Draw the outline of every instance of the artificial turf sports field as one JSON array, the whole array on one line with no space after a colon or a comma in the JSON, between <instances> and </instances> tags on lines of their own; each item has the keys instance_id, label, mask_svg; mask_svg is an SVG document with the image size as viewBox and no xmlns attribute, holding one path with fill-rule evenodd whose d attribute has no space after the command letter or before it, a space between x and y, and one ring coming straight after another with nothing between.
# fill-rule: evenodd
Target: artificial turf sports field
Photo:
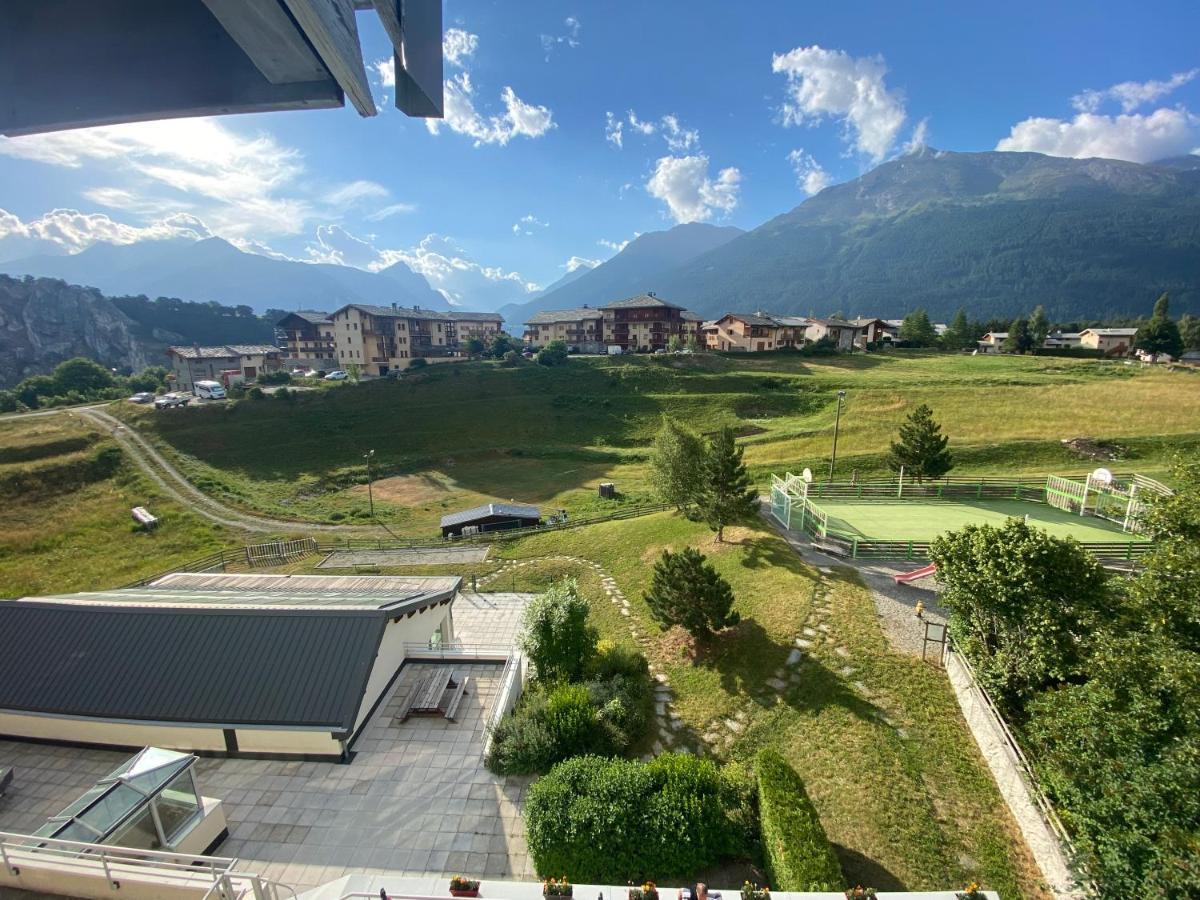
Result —
<instances>
[{"instance_id":1,"label":"artificial turf sports field","mask_svg":"<svg viewBox=\"0 0 1200 900\"><path fill-rule=\"evenodd\" d=\"M1009 500L956 501L906 500L859 502L819 499L811 502L828 514L828 533L863 539L929 541L943 533L960 529L969 524L1003 525L1006 519L1028 517L1031 524L1059 537L1070 536L1081 542L1143 541L1145 537L1122 531L1119 525L1093 516L1081 517L1040 502Z\"/></svg>"}]
</instances>

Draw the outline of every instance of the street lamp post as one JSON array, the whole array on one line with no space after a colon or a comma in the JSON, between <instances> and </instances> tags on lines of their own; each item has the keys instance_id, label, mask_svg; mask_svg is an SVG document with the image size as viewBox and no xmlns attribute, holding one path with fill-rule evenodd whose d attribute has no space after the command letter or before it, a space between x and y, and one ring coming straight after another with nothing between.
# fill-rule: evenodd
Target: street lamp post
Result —
<instances>
[{"instance_id":1,"label":"street lamp post","mask_svg":"<svg viewBox=\"0 0 1200 900\"><path fill-rule=\"evenodd\" d=\"M837 402L831 459L829 470L829 481L832 482L835 468L838 438L840 422L840 414L846 395L846 390L839 390L837 394Z\"/></svg>"},{"instance_id":2,"label":"street lamp post","mask_svg":"<svg viewBox=\"0 0 1200 900\"><path fill-rule=\"evenodd\" d=\"M375 517L373 502L372 477L371 468L371 461L375 454L375 450L373 448L363 455L366 462L367 478L370 512L371 518Z\"/></svg>"}]
</instances>

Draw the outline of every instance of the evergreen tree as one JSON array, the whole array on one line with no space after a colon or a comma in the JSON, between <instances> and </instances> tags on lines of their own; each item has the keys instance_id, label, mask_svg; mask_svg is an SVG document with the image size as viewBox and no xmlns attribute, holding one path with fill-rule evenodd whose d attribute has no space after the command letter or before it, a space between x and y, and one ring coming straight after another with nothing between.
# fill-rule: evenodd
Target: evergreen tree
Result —
<instances>
[{"instance_id":1,"label":"evergreen tree","mask_svg":"<svg viewBox=\"0 0 1200 900\"><path fill-rule=\"evenodd\" d=\"M1001 348L1006 352L1017 353L1025 353L1032 349L1034 345L1028 320L1023 317L1019 317L1010 324L1007 335Z\"/></svg>"},{"instance_id":2,"label":"evergreen tree","mask_svg":"<svg viewBox=\"0 0 1200 900\"><path fill-rule=\"evenodd\" d=\"M1041 349L1050 331L1051 323L1047 317L1043 306L1037 305L1029 322L1029 330L1032 341L1032 348Z\"/></svg>"},{"instance_id":3,"label":"evergreen tree","mask_svg":"<svg viewBox=\"0 0 1200 900\"><path fill-rule=\"evenodd\" d=\"M1200 318L1189 314L1184 314L1180 319L1178 325L1184 350L1191 350L1200 349Z\"/></svg>"},{"instance_id":4,"label":"evergreen tree","mask_svg":"<svg viewBox=\"0 0 1200 900\"><path fill-rule=\"evenodd\" d=\"M918 308L905 316L899 330L898 336L901 341L912 347L931 347L937 344L937 333L926 312L923 308Z\"/></svg>"},{"instance_id":5,"label":"evergreen tree","mask_svg":"<svg viewBox=\"0 0 1200 900\"><path fill-rule=\"evenodd\" d=\"M1134 340L1134 348L1156 355L1164 353L1176 358L1182 354L1183 343L1179 327L1169 316L1169 295L1165 291L1156 301L1151 319L1139 328Z\"/></svg>"},{"instance_id":6,"label":"evergreen tree","mask_svg":"<svg viewBox=\"0 0 1200 900\"><path fill-rule=\"evenodd\" d=\"M955 351L967 349L974 344L974 336L965 309L960 307L941 339L941 343L944 349Z\"/></svg>"},{"instance_id":7,"label":"evergreen tree","mask_svg":"<svg viewBox=\"0 0 1200 900\"><path fill-rule=\"evenodd\" d=\"M757 495L743 460L743 448L736 445L732 429L726 426L711 442L702 459L699 487L695 498L702 520L717 533L717 542L722 541L724 525L753 514L757 506Z\"/></svg>"},{"instance_id":8,"label":"evergreen tree","mask_svg":"<svg viewBox=\"0 0 1200 900\"><path fill-rule=\"evenodd\" d=\"M732 610L733 596L731 586L706 560L704 555L689 547L675 554L666 549L654 567L650 590L644 598L652 616L664 630L675 625L681 626L700 642L710 639L715 631L737 624L740 620L739 614Z\"/></svg>"},{"instance_id":9,"label":"evergreen tree","mask_svg":"<svg viewBox=\"0 0 1200 900\"><path fill-rule=\"evenodd\" d=\"M902 467L906 473L916 477L919 484L926 478L937 478L944 475L953 468L952 455L948 448L948 437L941 434L941 426L934 421L931 408L925 404L920 404L899 428L899 440L891 443L887 464L892 471L899 472Z\"/></svg>"},{"instance_id":10,"label":"evergreen tree","mask_svg":"<svg viewBox=\"0 0 1200 900\"><path fill-rule=\"evenodd\" d=\"M664 416L659 430L654 440L651 455L651 465L654 476L655 491L662 500L675 506L677 510L682 510L691 505L698 490L705 451L701 438L669 417Z\"/></svg>"}]
</instances>

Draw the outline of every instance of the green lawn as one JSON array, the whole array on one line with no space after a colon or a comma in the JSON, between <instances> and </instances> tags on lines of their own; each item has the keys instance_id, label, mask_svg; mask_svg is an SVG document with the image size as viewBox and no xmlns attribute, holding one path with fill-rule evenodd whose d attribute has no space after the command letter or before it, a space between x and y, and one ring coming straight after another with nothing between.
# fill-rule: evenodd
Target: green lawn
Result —
<instances>
[{"instance_id":1,"label":"green lawn","mask_svg":"<svg viewBox=\"0 0 1200 900\"><path fill-rule=\"evenodd\" d=\"M771 473L827 465L837 389L848 390L839 443L839 474L883 475L888 444L905 415L920 402L929 403L949 436L957 474L1083 473L1097 464L1065 449L1060 440L1083 435L1114 443L1122 456L1119 467L1161 475L1173 451L1200 449L1200 394L1194 374L1141 369L1116 362L1037 357L971 356L895 351L811 359L788 353L738 356L572 358L566 366L505 368L486 361L437 366L398 382L379 381L280 400L245 401L165 414L118 404L113 409L169 453L200 488L234 505L285 517L326 521L361 521L368 516L363 453L375 449L376 513L398 534L435 536L440 515L482 502L515 499L585 515L611 503L595 496L599 481L614 481L626 504L648 501L654 492L645 459L662 413L674 415L704 433L729 425L740 434L753 475L765 486Z\"/></svg>"},{"instance_id":2,"label":"green lawn","mask_svg":"<svg viewBox=\"0 0 1200 900\"><path fill-rule=\"evenodd\" d=\"M1028 518L1029 522L1058 537L1072 537L1082 542L1145 541L1143 536L1124 532L1115 523L1095 517L1081 517L1042 503L1016 500L948 501L920 500L897 500L877 502L849 502L821 499L815 504L827 513L829 532L866 539L929 541L946 532L957 530L969 524L988 524L1001 527L1008 518Z\"/></svg>"}]
</instances>

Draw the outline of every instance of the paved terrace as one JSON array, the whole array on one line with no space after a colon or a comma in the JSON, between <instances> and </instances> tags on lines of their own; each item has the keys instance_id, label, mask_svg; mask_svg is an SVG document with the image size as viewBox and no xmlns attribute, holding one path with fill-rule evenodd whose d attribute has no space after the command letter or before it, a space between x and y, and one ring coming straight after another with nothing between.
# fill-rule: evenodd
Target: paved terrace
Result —
<instances>
[{"instance_id":1,"label":"paved terrace","mask_svg":"<svg viewBox=\"0 0 1200 900\"><path fill-rule=\"evenodd\" d=\"M315 887L342 876L461 872L488 879L533 879L520 812L528 779L499 778L481 766L486 720L499 687L501 666L481 664L455 666L456 672L471 676L473 688L463 701L456 724L439 718L414 717L403 723L392 721L410 682L433 663L409 663L354 745L355 757L349 765L320 762L202 758L195 771L202 793L223 800L231 836L214 852L243 859L241 867L300 889ZM16 768L14 784L0 803L0 831L32 832L128 757L128 753L0 740L0 760ZM454 603L454 617L459 640L465 643L513 643L528 594L463 594Z\"/></svg>"}]
</instances>

